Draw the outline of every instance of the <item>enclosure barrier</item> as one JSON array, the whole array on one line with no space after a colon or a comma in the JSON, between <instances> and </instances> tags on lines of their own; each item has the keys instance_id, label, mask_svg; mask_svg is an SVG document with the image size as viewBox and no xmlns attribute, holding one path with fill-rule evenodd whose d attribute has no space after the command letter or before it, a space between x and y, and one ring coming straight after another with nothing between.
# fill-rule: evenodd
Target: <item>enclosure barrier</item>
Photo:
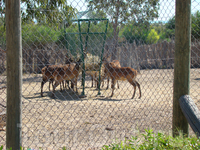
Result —
<instances>
[{"instance_id":1,"label":"enclosure barrier","mask_svg":"<svg viewBox=\"0 0 200 150\"><path fill-rule=\"evenodd\" d=\"M200 112L199 110L192 99L189 95L184 95L180 97L179 101L181 109L188 122L196 135L199 137L200 137Z\"/></svg>"},{"instance_id":2,"label":"enclosure barrier","mask_svg":"<svg viewBox=\"0 0 200 150\"><path fill-rule=\"evenodd\" d=\"M197 124L189 126L186 118L180 107L179 98L183 95L189 95L199 110L200 88L200 27L200 4L197 0L187 1L180 0L162 1L119 1L114 3L105 0L103 4L96 0L50 1L31 0L21 1L7 1L7 8L5 12L5 4L2 0L0 15L0 115L0 146L17 149L21 146L25 149L101 149L103 145L109 145L114 142L123 141L139 134L144 133L146 129L151 129L155 132L159 132L168 134L177 133L177 128L192 136L196 131L192 130ZM11 23L13 17L22 23L20 28L17 23ZM190 105L182 103L188 115ZM18 2L21 6L21 18L16 16L20 11L16 12L19 7ZM80 99L79 95L88 95ZM105 18L100 21L95 21L99 18ZM12 27L18 31L12 32ZM15 94L19 92L19 99ZM81 20L79 23L72 20ZM88 53L83 53L85 48Z\"/></svg>"}]
</instances>

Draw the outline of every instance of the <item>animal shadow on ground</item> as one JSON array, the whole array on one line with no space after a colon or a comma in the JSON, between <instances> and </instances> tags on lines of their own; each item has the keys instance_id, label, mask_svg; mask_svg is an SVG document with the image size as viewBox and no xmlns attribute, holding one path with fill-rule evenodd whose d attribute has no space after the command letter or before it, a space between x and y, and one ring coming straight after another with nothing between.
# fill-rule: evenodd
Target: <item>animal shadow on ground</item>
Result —
<instances>
[{"instance_id":1,"label":"animal shadow on ground","mask_svg":"<svg viewBox=\"0 0 200 150\"><path fill-rule=\"evenodd\" d=\"M80 101L83 100L79 97L80 93L81 92L77 93L70 89L68 90L64 89L66 90L61 91L57 90L55 93L55 98L52 98L53 99L63 101ZM52 92L47 92L47 97L48 95L51 99L52 96Z\"/></svg>"},{"instance_id":2,"label":"animal shadow on ground","mask_svg":"<svg viewBox=\"0 0 200 150\"><path fill-rule=\"evenodd\" d=\"M32 100L37 99L39 101L46 101L53 100L53 99L57 101L57 100L64 101L80 101L83 99L79 98L80 93L77 93L70 89L64 89L63 91L57 90L56 90L55 94L55 98L52 98L52 91L45 91L44 93L44 97L41 97L40 92L34 93L35 94L30 96L24 95L23 94L23 98L27 99L28 100Z\"/></svg>"}]
</instances>

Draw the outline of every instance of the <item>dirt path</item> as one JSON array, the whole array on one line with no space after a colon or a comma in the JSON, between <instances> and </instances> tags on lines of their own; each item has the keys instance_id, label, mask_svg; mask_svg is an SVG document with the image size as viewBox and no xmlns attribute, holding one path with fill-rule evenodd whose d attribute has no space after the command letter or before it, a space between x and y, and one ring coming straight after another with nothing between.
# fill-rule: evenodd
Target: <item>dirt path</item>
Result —
<instances>
[{"instance_id":1,"label":"dirt path","mask_svg":"<svg viewBox=\"0 0 200 150\"><path fill-rule=\"evenodd\" d=\"M110 98L111 90L105 90L106 86L101 90L101 96L96 97L98 91L91 87L91 81L86 81L86 86L85 93L87 97L81 99L70 90L60 92L58 86L56 93L56 99L51 99L51 94L48 90L48 84L45 85L44 90L44 97L40 96L41 75L35 75L24 77L23 82L23 101L22 126L23 146L26 147L37 148L41 147L45 149L57 149L65 146L73 149L88 148L94 149L102 147L102 145L110 143L115 139L124 139L125 137L129 138L146 129L151 128L155 131L159 131L171 133L172 123L172 108L173 86L173 70L142 70L140 75L138 75L137 80L141 84L142 94L142 98L138 99L139 95L138 88L134 99L130 99L133 93L133 89L129 83L120 81L120 89L116 89L114 97ZM191 78L190 89L191 96L200 109L200 69L191 69ZM0 138L5 139L5 132L0 130ZM6 94L5 89L1 96L5 97ZM79 94L81 94L80 83L79 81ZM5 140L1 140L0 145L4 144Z\"/></svg>"}]
</instances>

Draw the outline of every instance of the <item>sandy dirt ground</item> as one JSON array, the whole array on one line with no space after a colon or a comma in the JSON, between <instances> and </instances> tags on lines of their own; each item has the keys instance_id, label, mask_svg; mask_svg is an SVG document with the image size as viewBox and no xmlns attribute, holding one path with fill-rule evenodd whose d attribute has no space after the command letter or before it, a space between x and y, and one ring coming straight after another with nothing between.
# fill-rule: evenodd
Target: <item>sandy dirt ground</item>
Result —
<instances>
[{"instance_id":1,"label":"sandy dirt ground","mask_svg":"<svg viewBox=\"0 0 200 150\"><path fill-rule=\"evenodd\" d=\"M111 93L111 89L106 90L106 85L102 88L100 96L97 96L98 90L91 88L91 82L87 76L86 81L86 85L85 92L86 98L78 98L82 91L80 79L78 86L79 94L77 94L70 90L67 90L60 92L58 86L56 89L56 99L51 99L51 93L48 89L48 83L45 84L44 89L44 97L40 97L41 75L24 75L23 80L22 118L22 141L23 147L28 147L36 149L40 148L49 150L60 149L65 146L66 148L73 149L100 149L103 145L111 143L116 139L123 140L144 131L146 129L150 128L157 132L159 131L171 134L172 124L172 112L173 90L173 69L164 69L162 70L141 70L139 75L137 77L137 81L141 84L142 95L141 99L138 99L139 95L138 87L136 90L136 94L134 99L130 99L133 93L133 87L126 81L119 81L120 89L116 88L113 98L109 97ZM198 107L200 109L200 69L191 69L190 82L190 94ZM6 89L0 89L0 103L6 106ZM5 126L0 127L1 131L0 132L0 145L5 145ZM4 112L6 109L0 106L0 112ZM2 77L0 81L4 81L4 77ZM190 128L190 134L193 134L192 130ZM4 83L2 82L0 86L4 86Z\"/></svg>"}]
</instances>

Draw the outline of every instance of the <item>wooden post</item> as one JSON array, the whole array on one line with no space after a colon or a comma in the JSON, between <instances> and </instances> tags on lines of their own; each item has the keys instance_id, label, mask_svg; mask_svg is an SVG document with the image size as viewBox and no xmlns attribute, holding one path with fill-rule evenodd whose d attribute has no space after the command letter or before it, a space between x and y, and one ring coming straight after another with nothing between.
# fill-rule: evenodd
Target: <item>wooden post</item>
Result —
<instances>
[{"instance_id":1,"label":"wooden post","mask_svg":"<svg viewBox=\"0 0 200 150\"><path fill-rule=\"evenodd\" d=\"M6 0L6 46L7 52L6 50L7 58L7 105L6 136L6 148L8 149L12 148L14 150L20 150L21 142L21 108L22 86L22 56L21 35L21 17L20 0Z\"/></svg>"},{"instance_id":2,"label":"wooden post","mask_svg":"<svg viewBox=\"0 0 200 150\"><path fill-rule=\"evenodd\" d=\"M188 124L186 119L181 110L179 103L179 98L183 95L188 95L189 93L190 70L190 60L191 40L191 0L176 0L176 16L175 21L176 19L175 28L175 50L174 79L174 83L173 104L173 125L172 123L173 136L175 136L179 135L178 131L182 131L187 137L188 133Z\"/></svg>"}]
</instances>

